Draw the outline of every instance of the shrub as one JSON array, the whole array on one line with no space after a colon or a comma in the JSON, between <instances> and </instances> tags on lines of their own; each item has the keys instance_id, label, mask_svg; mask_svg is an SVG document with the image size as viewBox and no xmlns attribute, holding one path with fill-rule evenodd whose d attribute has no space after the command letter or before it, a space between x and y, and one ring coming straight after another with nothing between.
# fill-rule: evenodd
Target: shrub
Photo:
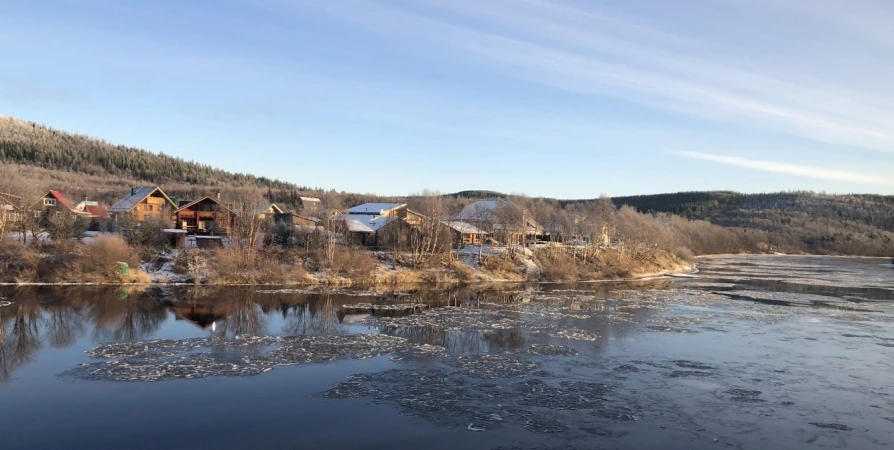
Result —
<instances>
[{"instance_id":1,"label":"shrub","mask_svg":"<svg viewBox=\"0 0 894 450\"><path fill-rule=\"evenodd\" d=\"M314 281L302 267L289 261L291 254L273 249L266 249L261 252L254 252L248 255L243 250L232 248L218 249L211 258L212 266L209 276L209 282L220 284L306 284Z\"/></svg>"},{"instance_id":2,"label":"shrub","mask_svg":"<svg viewBox=\"0 0 894 450\"><path fill-rule=\"evenodd\" d=\"M478 280L478 274L475 269L474 269L461 261L454 260L451 261L449 266L454 272L456 276L459 281L465 283L469 283L474 282Z\"/></svg>"},{"instance_id":3,"label":"shrub","mask_svg":"<svg viewBox=\"0 0 894 450\"><path fill-rule=\"evenodd\" d=\"M135 249L129 246L120 236L112 235L103 235L96 238L87 245L83 255L77 262L77 273L83 274L82 281L95 281L106 282L117 281L132 282L139 279L136 275L140 269L140 259ZM129 265L131 275L126 276L121 273L120 262Z\"/></svg>"},{"instance_id":4,"label":"shrub","mask_svg":"<svg viewBox=\"0 0 894 450\"><path fill-rule=\"evenodd\" d=\"M0 281L11 283L20 283L37 281L40 256L33 248L18 242L6 241L0 243Z\"/></svg>"},{"instance_id":5,"label":"shrub","mask_svg":"<svg viewBox=\"0 0 894 450\"><path fill-rule=\"evenodd\" d=\"M575 259L564 249L545 249L537 251L536 256L537 261L541 267L541 273L544 279L550 281L572 281L579 280L585 277L586 273L586 262L580 259Z\"/></svg>"},{"instance_id":6,"label":"shrub","mask_svg":"<svg viewBox=\"0 0 894 450\"><path fill-rule=\"evenodd\" d=\"M486 256L482 255L479 266L491 275L499 279L506 280L519 281L524 279L524 273L515 262L511 260L509 256L505 255L493 256Z\"/></svg>"},{"instance_id":7,"label":"shrub","mask_svg":"<svg viewBox=\"0 0 894 450\"><path fill-rule=\"evenodd\" d=\"M377 264L371 253L365 249L348 246L336 246L333 255L332 261L329 262L328 269L338 274L349 278L355 281L365 282L373 279L377 266Z\"/></svg>"}]
</instances>

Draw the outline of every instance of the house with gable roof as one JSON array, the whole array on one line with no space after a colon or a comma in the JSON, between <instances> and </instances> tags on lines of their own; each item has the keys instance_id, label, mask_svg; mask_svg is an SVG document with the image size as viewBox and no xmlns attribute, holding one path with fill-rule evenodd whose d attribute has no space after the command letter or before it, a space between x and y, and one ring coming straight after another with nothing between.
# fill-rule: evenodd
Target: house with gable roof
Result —
<instances>
[{"instance_id":1,"label":"house with gable roof","mask_svg":"<svg viewBox=\"0 0 894 450\"><path fill-rule=\"evenodd\" d=\"M139 223L151 217L169 219L171 212L177 208L176 204L160 187L154 186L139 186L132 188L128 194L112 206L109 211L116 219L124 214L128 214L135 218Z\"/></svg>"}]
</instances>

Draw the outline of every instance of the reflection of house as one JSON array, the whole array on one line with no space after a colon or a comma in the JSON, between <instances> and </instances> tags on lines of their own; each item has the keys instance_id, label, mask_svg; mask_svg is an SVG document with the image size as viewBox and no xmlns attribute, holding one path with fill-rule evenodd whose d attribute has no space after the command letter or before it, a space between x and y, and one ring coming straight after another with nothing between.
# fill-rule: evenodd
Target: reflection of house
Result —
<instances>
[{"instance_id":1,"label":"reflection of house","mask_svg":"<svg viewBox=\"0 0 894 450\"><path fill-rule=\"evenodd\" d=\"M499 239L508 244L522 243L526 238L533 238L544 233L543 228L535 221L527 211L506 200L488 200L484 201L478 201L466 206L453 220L465 222L495 235Z\"/></svg>"},{"instance_id":2,"label":"reflection of house","mask_svg":"<svg viewBox=\"0 0 894 450\"><path fill-rule=\"evenodd\" d=\"M416 225L424 220L423 216L408 209L406 204L392 203L367 203L348 209L344 214L334 217L333 221L339 224L350 242L370 246L379 246L381 238L388 228L405 224Z\"/></svg>"},{"instance_id":3,"label":"reflection of house","mask_svg":"<svg viewBox=\"0 0 894 450\"><path fill-rule=\"evenodd\" d=\"M176 208L176 204L158 187L149 187L135 187L131 189L130 193L110 208L109 211L117 218L122 214L132 214L135 219L141 222L150 217L169 219L170 212Z\"/></svg>"},{"instance_id":4,"label":"reflection of house","mask_svg":"<svg viewBox=\"0 0 894 450\"><path fill-rule=\"evenodd\" d=\"M454 240L461 240L464 245L476 245L481 243L488 233L468 223L454 220L442 221L445 226L449 227L454 235Z\"/></svg>"},{"instance_id":5,"label":"reflection of house","mask_svg":"<svg viewBox=\"0 0 894 450\"><path fill-rule=\"evenodd\" d=\"M267 205L258 207L255 212L257 214L257 218L262 221L267 219L268 217L272 217L277 214L282 214L283 210L279 206L273 203Z\"/></svg>"},{"instance_id":6,"label":"reflection of house","mask_svg":"<svg viewBox=\"0 0 894 450\"><path fill-rule=\"evenodd\" d=\"M190 322L202 329L206 329L215 322L226 318L226 315L220 312L216 312L213 305L204 304L194 305L177 305L172 308L175 316L175 320L185 320Z\"/></svg>"},{"instance_id":7,"label":"reflection of house","mask_svg":"<svg viewBox=\"0 0 894 450\"><path fill-rule=\"evenodd\" d=\"M313 212L318 211L321 207L322 203L319 198L311 197L299 197L299 205L301 210L305 212Z\"/></svg>"},{"instance_id":8,"label":"reflection of house","mask_svg":"<svg viewBox=\"0 0 894 450\"><path fill-rule=\"evenodd\" d=\"M173 218L175 222L175 228L186 230L188 234L201 234L224 235L235 225L236 213L222 205L212 197L204 197L204 198L184 204L173 212Z\"/></svg>"}]
</instances>

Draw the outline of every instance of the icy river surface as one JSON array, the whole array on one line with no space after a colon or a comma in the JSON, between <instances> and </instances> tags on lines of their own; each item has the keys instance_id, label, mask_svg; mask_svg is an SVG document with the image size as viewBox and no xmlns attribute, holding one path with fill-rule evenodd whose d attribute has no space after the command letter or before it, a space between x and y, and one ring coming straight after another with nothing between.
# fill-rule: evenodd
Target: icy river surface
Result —
<instances>
[{"instance_id":1,"label":"icy river surface","mask_svg":"<svg viewBox=\"0 0 894 450\"><path fill-rule=\"evenodd\" d=\"M473 288L386 293L354 290L317 291L272 287L203 287L129 288L0 286L0 449L187 449L204 448L413 449L800 449L819 448L894 449L894 271L878 259L777 256L729 256L700 259L695 277L629 282L480 286Z\"/></svg>"}]
</instances>

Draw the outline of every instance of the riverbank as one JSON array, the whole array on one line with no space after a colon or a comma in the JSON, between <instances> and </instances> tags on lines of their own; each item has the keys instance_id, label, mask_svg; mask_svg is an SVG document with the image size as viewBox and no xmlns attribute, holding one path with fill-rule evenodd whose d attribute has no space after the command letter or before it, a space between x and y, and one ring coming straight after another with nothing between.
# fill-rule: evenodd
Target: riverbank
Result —
<instances>
[{"instance_id":1,"label":"riverbank","mask_svg":"<svg viewBox=\"0 0 894 450\"><path fill-rule=\"evenodd\" d=\"M204 250L170 250L162 252L139 251L117 242L100 242L87 245L45 245L38 248L21 245L4 245L0 268L0 284L27 285L268 285L307 287L370 287L391 288L433 285L448 287L482 283L632 280L692 271L692 264L674 255L658 251L634 255L615 249L591 250L585 253L574 249L557 248L532 250L527 248L470 250L435 255L421 262L408 255L388 252L372 252L357 248L342 248L330 255L308 254L268 250L247 256L230 249Z\"/></svg>"}]
</instances>

